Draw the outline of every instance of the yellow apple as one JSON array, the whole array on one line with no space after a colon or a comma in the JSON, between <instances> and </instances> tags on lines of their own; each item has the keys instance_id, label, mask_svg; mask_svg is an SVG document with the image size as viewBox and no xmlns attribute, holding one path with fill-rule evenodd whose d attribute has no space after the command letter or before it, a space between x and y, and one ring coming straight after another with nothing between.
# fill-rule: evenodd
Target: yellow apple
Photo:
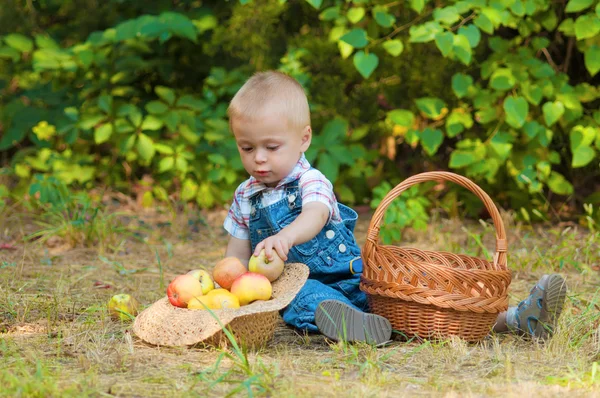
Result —
<instances>
[{"instance_id":1,"label":"yellow apple","mask_svg":"<svg viewBox=\"0 0 600 398\"><path fill-rule=\"evenodd\" d=\"M227 289L229 289L235 279L246 272L248 271L238 258L230 256L232 257L227 257L219 261L215 266L213 270L213 278L215 282L217 282L220 287Z\"/></svg>"},{"instance_id":2,"label":"yellow apple","mask_svg":"<svg viewBox=\"0 0 600 398\"><path fill-rule=\"evenodd\" d=\"M215 288L213 279L209 272L205 270L201 269L195 269L188 272L187 274L191 275L195 278L198 279L202 287L203 294L207 294L207 293Z\"/></svg>"},{"instance_id":3,"label":"yellow apple","mask_svg":"<svg viewBox=\"0 0 600 398\"><path fill-rule=\"evenodd\" d=\"M272 285L266 276L256 273L248 272L236 278L231 287L231 293L238 297L240 305L245 305L257 300L270 300L272 293Z\"/></svg>"},{"instance_id":4,"label":"yellow apple","mask_svg":"<svg viewBox=\"0 0 600 398\"><path fill-rule=\"evenodd\" d=\"M215 289L208 293L208 295L211 299L214 307L210 307L215 309L230 308L239 308L240 304L237 296L225 289L221 288L219 289Z\"/></svg>"},{"instance_id":5,"label":"yellow apple","mask_svg":"<svg viewBox=\"0 0 600 398\"><path fill-rule=\"evenodd\" d=\"M172 305L183 308L187 308L188 302L193 298L203 296L202 287L199 280L190 275L178 275L169 285L167 289L167 295Z\"/></svg>"},{"instance_id":6,"label":"yellow apple","mask_svg":"<svg viewBox=\"0 0 600 398\"><path fill-rule=\"evenodd\" d=\"M264 249L262 249L258 256L251 256L248 267L250 272L258 273L266 276L269 280L271 282L275 281L282 273L284 269L284 264L283 260L279 257L276 251L273 251L273 260L269 260L267 257Z\"/></svg>"},{"instance_id":7,"label":"yellow apple","mask_svg":"<svg viewBox=\"0 0 600 398\"><path fill-rule=\"evenodd\" d=\"M137 300L128 294L117 294L110 299L108 303L108 309L111 316L116 319L129 320L133 318L138 314L140 305Z\"/></svg>"},{"instance_id":8,"label":"yellow apple","mask_svg":"<svg viewBox=\"0 0 600 398\"><path fill-rule=\"evenodd\" d=\"M205 296L201 296L193 298L188 302L187 308L190 309L206 309L207 307L211 309L214 309L214 304L211 296L209 295L203 295Z\"/></svg>"}]
</instances>

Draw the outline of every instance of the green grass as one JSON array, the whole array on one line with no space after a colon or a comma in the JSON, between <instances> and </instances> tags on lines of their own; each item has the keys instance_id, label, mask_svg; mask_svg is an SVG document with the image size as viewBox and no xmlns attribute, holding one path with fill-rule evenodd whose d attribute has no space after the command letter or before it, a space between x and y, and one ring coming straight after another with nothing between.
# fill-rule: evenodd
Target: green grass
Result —
<instances>
[{"instance_id":1,"label":"green grass","mask_svg":"<svg viewBox=\"0 0 600 398\"><path fill-rule=\"evenodd\" d=\"M351 396L370 397L412 395L436 396L589 395L600 394L600 301L598 268L600 255L600 234L575 225L533 226L516 222L510 214L503 214L509 237L509 266L513 273L509 302L515 306L543 273L560 272L566 276L570 288L567 303L554 338L544 345L512 335L492 335L476 345L456 339L437 341L394 341L389 347L377 348L364 344L333 343L316 334L308 335L280 325L268 347L252 351L230 339L229 348L175 348L150 346L131 335L131 322L114 321L107 315L106 304L113 294L130 293L146 307L165 295L165 284L178 274L203 266L210 267L224 255L227 238L221 231L222 214L207 214L206 221L198 227L196 214L148 212L144 217L129 214L128 234L89 234L97 241L87 246L83 240L64 251L48 255L48 239L34 241L22 239L39 231L31 216L10 214L8 226L0 232L0 242L10 236L19 250L0 250L0 396L20 397L75 396L179 396L187 397L256 396L324 397ZM404 245L487 257L494 246L494 230L491 224L436 220L423 232L406 231ZM370 217L361 214L355 235L362 245ZM132 227L131 219L144 227L138 230ZM44 237L57 236L47 228ZM116 224L126 221L116 216L112 219ZM105 224L98 223L94 228L103 229ZM115 213L102 209L107 216ZM136 232L145 236L131 237Z\"/></svg>"}]
</instances>

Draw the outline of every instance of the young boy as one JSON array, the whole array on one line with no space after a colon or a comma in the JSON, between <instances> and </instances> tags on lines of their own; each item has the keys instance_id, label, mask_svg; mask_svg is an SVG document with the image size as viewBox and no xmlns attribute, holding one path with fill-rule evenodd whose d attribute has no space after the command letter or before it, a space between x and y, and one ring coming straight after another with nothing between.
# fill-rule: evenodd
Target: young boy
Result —
<instances>
[{"instance_id":1,"label":"young boy","mask_svg":"<svg viewBox=\"0 0 600 398\"><path fill-rule=\"evenodd\" d=\"M311 143L312 133L308 101L302 86L292 78L280 72L270 71L257 73L248 80L232 99L228 111L231 129L235 137L243 165L251 177L237 187L224 227L230 235L226 256L235 256L247 265L250 255L258 255L263 248L270 259L275 250L284 261L304 263L310 268L309 278L299 293L282 314L285 322L299 329L320 332L333 340L362 341L379 344L389 341L392 331L391 323L383 317L367 313L367 297L359 288L362 265L359 248L353 234L358 213L337 201L330 181L319 171L311 167L304 155ZM546 335L542 322L552 326L560 314L566 290L562 277L553 275L542 278L526 301L499 316L495 330L499 332L511 330L541 337Z\"/></svg>"}]
</instances>

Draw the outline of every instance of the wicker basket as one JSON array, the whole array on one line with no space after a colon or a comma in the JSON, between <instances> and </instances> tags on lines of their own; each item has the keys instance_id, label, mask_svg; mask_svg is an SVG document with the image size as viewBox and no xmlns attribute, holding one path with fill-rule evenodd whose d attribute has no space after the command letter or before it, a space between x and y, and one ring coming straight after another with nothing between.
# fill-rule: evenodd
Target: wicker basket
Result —
<instances>
[{"instance_id":1,"label":"wicker basket","mask_svg":"<svg viewBox=\"0 0 600 398\"><path fill-rule=\"evenodd\" d=\"M367 239L362 252L364 267L360 287L368 296L371 311L389 319L394 329L409 335L424 338L443 338L451 336L458 336L468 341L479 341L489 333L499 313L506 310L508 303L507 290L511 281L511 275L506 262L507 247L505 230L499 212L490 197L479 187L467 178L448 172L426 172L406 179L389 192L375 211L369 227ZM445 180L456 183L470 190L482 200L493 220L496 231L496 252L492 262L466 255L391 246L378 244L380 226L388 205L403 192L415 184L431 181Z\"/></svg>"}]
</instances>

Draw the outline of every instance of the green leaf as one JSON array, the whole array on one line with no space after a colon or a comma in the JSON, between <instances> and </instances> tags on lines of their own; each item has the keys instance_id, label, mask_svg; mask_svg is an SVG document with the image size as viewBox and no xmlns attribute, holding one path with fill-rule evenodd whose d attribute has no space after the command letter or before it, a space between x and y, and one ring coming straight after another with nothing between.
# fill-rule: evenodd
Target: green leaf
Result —
<instances>
[{"instance_id":1,"label":"green leaf","mask_svg":"<svg viewBox=\"0 0 600 398\"><path fill-rule=\"evenodd\" d=\"M89 130L90 129L99 123L107 117L104 115L84 115L78 123L79 127L85 130Z\"/></svg>"},{"instance_id":2,"label":"green leaf","mask_svg":"<svg viewBox=\"0 0 600 398\"><path fill-rule=\"evenodd\" d=\"M570 182L566 180L564 176L557 172L553 171L547 181L548 187L555 193L561 195L569 195L573 193L573 187Z\"/></svg>"},{"instance_id":3,"label":"green leaf","mask_svg":"<svg viewBox=\"0 0 600 398\"><path fill-rule=\"evenodd\" d=\"M319 15L319 19L325 21L330 21L339 18L340 14L340 7L338 6L332 6L334 7L329 7L321 12Z\"/></svg>"},{"instance_id":4,"label":"green leaf","mask_svg":"<svg viewBox=\"0 0 600 398\"><path fill-rule=\"evenodd\" d=\"M172 147L171 146L159 143L155 143L154 145L155 151L161 153L161 154L172 155L174 154L174 151Z\"/></svg>"},{"instance_id":5,"label":"green leaf","mask_svg":"<svg viewBox=\"0 0 600 398\"><path fill-rule=\"evenodd\" d=\"M412 126L414 122L414 115L411 111L403 109L396 109L388 112L387 117L393 124L408 128Z\"/></svg>"},{"instance_id":6,"label":"green leaf","mask_svg":"<svg viewBox=\"0 0 600 398\"><path fill-rule=\"evenodd\" d=\"M594 158L596 154L593 148L589 146L580 146L573 152L572 167L574 168L583 167L590 163Z\"/></svg>"},{"instance_id":7,"label":"green leaf","mask_svg":"<svg viewBox=\"0 0 600 398\"><path fill-rule=\"evenodd\" d=\"M524 96L531 104L535 105L539 105L542 99L543 93L542 89L538 86L534 84L530 84L528 81L521 83L521 88Z\"/></svg>"},{"instance_id":8,"label":"green leaf","mask_svg":"<svg viewBox=\"0 0 600 398\"><path fill-rule=\"evenodd\" d=\"M319 9L321 7L323 0L306 0L306 2L310 4L310 5L316 9Z\"/></svg>"},{"instance_id":9,"label":"green leaf","mask_svg":"<svg viewBox=\"0 0 600 398\"><path fill-rule=\"evenodd\" d=\"M163 122L163 121L152 115L147 115L144 119L142 123L141 128L143 130L158 130L162 128L164 123Z\"/></svg>"},{"instance_id":10,"label":"green leaf","mask_svg":"<svg viewBox=\"0 0 600 398\"><path fill-rule=\"evenodd\" d=\"M334 157L326 153L322 153L318 158L318 167L321 172L333 183L336 181L339 173L339 165L337 161L336 161Z\"/></svg>"},{"instance_id":11,"label":"green leaf","mask_svg":"<svg viewBox=\"0 0 600 398\"><path fill-rule=\"evenodd\" d=\"M208 105L203 101L191 95L184 95L177 100L177 107L184 107L196 111L202 111L207 108Z\"/></svg>"},{"instance_id":12,"label":"green leaf","mask_svg":"<svg viewBox=\"0 0 600 398\"><path fill-rule=\"evenodd\" d=\"M21 142L25 137L28 131L28 130L24 128L20 128L13 126L3 133L0 137L0 150L4 150L8 149Z\"/></svg>"},{"instance_id":13,"label":"green leaf","mask_svg":"<svg viewBox=\"0 0 600 398\"><path fill-rule=\"evenodd\" d=\"M435 20L443 23L447 25L452 25L460 19L460 16L455 6L446 6L448 7L434 9L433 16Z\"/></svg>"},{"instance_id":14,"label":"green leaf","mask_svg":"<svg viewBox=\"0 0 600 398\"><path fill-rule=\"evenodd\" d=\"M99 108L105 112L105 113L110 114L112 110L113 98L109 95L101 95L98 99L98 104Z\"/></svg>"},{"instance_id":15,"label":"green leaf","mask_svg":"<svg viewBox=\"0 0 600 398\"><path fill-rule=\"evenodd\" d=\"M505 91L510 89L516 84L516 80L511 70L506 68L497 68L493 73L490 78L490 86L496 90Z\"/></svg>"},{"instance_id":16,"label":"green leaf","mask_svg":"<svg viewBox=\"0 0 600 398\"><path fill-rule=\"evenodd\" d=\"M578 12L583 10L589 7L593 4L595 0L570 0L567 4L566 9L565 7L565 12L570 13Z\"/></svg>"},{"instance_id":17,"label":"green leaf","mask_svg":"<svg viewBox=\"0 0 600 398\"><path fill-rule=\"evenodd\" d=\"M431 21L421 25L414 25L410 27L409 32L409 42L417 43L421 43L428 42L434 40L436 35L444 30L443 29L438 22Z\"/></svg>"},{"instance_id":18,"label":"green leaf","mask_svg":"<svg viewBox=\"0 0 600 398\"><path fill-rule=\"evenodd\" d=\"M1 47L0 50L0 59L5 58L11 59L13 62L17 62L21 57L21 56L20 52L10 47Z\"/></svg>"},{"instance_id":19,"label":"green leaf","mask_svg":"<svg viewBox=\"0 0 600 398\"><path fill-rule=\"evenodd\" d=\"M481 38L481 34L479 29L473 24L468 24L470 25L466 25L459 27L458 34L464 35L468 40L471 47L474 48L479 44Z\"/></svg>"},{"instance_id":20,"label":"green leaf","mask_svg":"<svg viewBox=\"0 0 600 398\"><path fill-rule=\"evenodd\" d=\"M438 48L444 57L448 56L451 53L454 41L454 36L452 32L442 32L435 35L435 43Z\"/></svg>"},{"instance_id":21,"label":"green leaf","mask_svg":"<svg viewBox=\"0 0 600 398\"><path fill-rule=\"evenodd\" d=\"M21 34L13 33L3 37L7 45L21 52L31 52L33 48L33 40Z\"/></svg>"},{"instance_id":22,"label":"green leaf","mask_svg":"<svg viewBox=\"0 0 600 398\"><path fill-rule=\"evenodd\" d=\"M404 48L402 41L395 39L391 40L388 40L383 43L383 48L391 55L395 57L400 55L403 52Z\"/></svg>"},{"instance_id":23,"label":"green leaf","mask_svg":"<svg viewBox=\"0 0 600 398\"><path fill-rule=\"evenodd\" d=\"M426 3L426 0L410 0L410 7L415 11L420 14L423 10Z\"/></svg>"},{"instance_id":24,"label":"green leaf","mask_svg":"<svg viewBox=\"0 0 600 398\"><path fill-rule=\"evenodd\" d=\"M165 115L161 116L161 120L165 123L170 132L174 132L177 130L177 126L178 126L181 120L180 114L178 112L174 111L170 111Z\"/></svg>"},{"instance_id":25,"label":"green leaf","mask_svg":"<svg viewBox=\"0 0 600 398\"><path fill-rule=\"evenodd\" d=\"M148 103L145 107L148 112L152 114L162 114L168 111L169 107L164 102L155 100Z\"/></svg>"},{"instance_id":26,"label":"green leaf","mask_svg":"<svg viewBox=\"0 0 600 398\"><path fill-rule=\"evenodd\" d=\"M151 160L155 153L154 144L151 138L144 134L139 134L136 146L138 152L141 158L147 161Z\"/></svg>"},{"instance_id":27,"label":"green leaf","mask_svg":"<svg viewBox=\"0 0 600 398\"><path fill-rule=\"evenodd\" d=\"M173 169L174 165L175 162L174 157L167 157L160 160L159 164L159 168L158 172L161 173Z\"/></svg>"},{"instance_id":28,"label":"green leaf","mask_svg":"<svg viewBox=\"0 0 600 398\"><path fill-rule=\"evenodd\" d=\"M350 45L355 48L361 48L365 47L368 43L367 32L363 29L358 28L352 30L341 37L340 40Z\"/></svg>"},{"instance_id":29,"label":"green leaf","mask_svg":"<svg viewBox=\"0 0 600 398\"><path fill-rule=\"evenodd\" d=\"M155 89L156 94L162 99L170 105L173 105L175 102L175 97L176 99L175 93L173 90L167 87L161 86L156 86Z\"/></svg>"},{"instance_id":30,"label":"green leaf","mask_svg":"<svg viewBox=\"0 0 600 398\"><path fill-rule=\"evenodd\" d=\"M473 79L471 76L461 73L455 73L452 78L452 88L455 94L458 98L462 98L467 95L469 89L473 84Z\"/></svg>"},{"instance_id":31,"label":"green leaf","mask_svg":"<svg viewBox=\"0 0 600 398\"><path fill-rule=\"evenodd\" d=\"M554 102L546 102L542 108L545 122L548 127L552 126L553 124L561 118L564 113L565 109L563 104L559 100Z\"/></svg>"},{"instance_id":32,"label":"green leaf","mask_svg":"<svg viewBox=\"0 0 600 398\"><path fill-rule=\"evenodd\" d=\"M490 35L494 33L494 26L493 24L487 16L483 14L481 14L474 18L474 24L480 29L486 33L490 34Z\"/></svg>"},{"instance_id":33,"label":"green leaf","mask_svg":"<svg viewBox=\"0 0 600 398\"><path fill-rule=\"evenodd\" d=\"M586 68L589 72L592 77L596 75L600 70L600 46L596 45L592 45L584 51L584 61Z\"/></svg>"},{"instance_id":34,"label":"green leaf","mask_svg":"<svg viewBox=\"0 0 600 398\"><path fill-rule=\"evenodd\" d=\"M570 139L571 150L574 151L581 146L590 146L593 142L596 137L596 128L592 127L585 127L581 125L576 125L578 126L573 127L569 135Z\"/></svg>"},{"instance_id":35,"label":"green leaf","mask_svg":"<svg viewBox=\"0 0 600 398\"><path fill-rule=\"evenodd\" d=\"M193 23L189 18L182 14L173 12L164 12L158 17L159 21L166 25L172 33L181 37L187 38L196 43L197 37L197 32L196 28Z\"/></svg>"},{"instance_id":36,"label":"green leaf","mask_svg":"<svg viewBox=\"0 0 600 398\"><path fill-rule=\"evenodd\" d=\"M420 133L420 141L426 153L430 156L432 156L436 153L443 141L443 134L440 130L436 129L432 129L428 127Z\"/></svg>"},{"instance_id":37,"label":"green leaf","mask_svg":"<svg viewBox=\"0 0 600 398\"><path fill-rule=\"evenodd\" d=\"M515 128L520 128L524 125L529 109L529 105L525 98L517 96L518 97L509 96L505 98L503 106L506 113L506 122L511 126Z\"/></svg>"},{"instance_id":38,"label":"green leaf","mask_svg":"<svg viewBox=\"0 0 600 398\"><path fill-rule=\"evenodd\" d=\"M472 51L471 46L467 37L463 35L459 34L454 36L453 49L454 54L463 64L468 65L470 64L472 57Z\"/></svg>"},{"instance_id":39,"label":"green leaf","mask_svg":"<svg viewBox=\"0 0 600 398\"><path fill-rule=\"evenodd\" d=\"M348 10L346 16L350 22L354 24L362 20L366 13L364 8L362 7L353 7Z\"/></svg>"},{"instance_id":40,"label":"green leaf","mask_svg":"<svg viewBox=\"0 0 600 398\"><path fill-rule=\"evenodd\" d=\"M377 67L379 63L379 59L376 54L371 53L367 54L363 51L359 51L353 56L353 61L354 65L360 74L366 79L370 76Z\"/></svg>"},{"instance_id":41,"label":"green leaf","mask_svg":"<svg viewBox=\"0 0 600 398\"><path fill-rule=\"evenodd\" d=\"M600 31L600 18L592 13L582 15L576 20L575 25L575 33L577 40L591 38L597 35Z\"/></svg>"},{"instance_id":42,"label":"green leaf","mask_svg":"<svg viewBox=\"0 0 600 398\"><path fill-rule=\"evenodd\" d=\"M446 120L446 126L447 136L451 138L462 132L465 128L470 129L473 125L473 120L471 114L467 111L461 108L457 108L452 111L450 115Z\"/></svg>"},{"instance_id":43,"label":"green leaf","mask_svg":"<svg viewBox=\"0 0 600 398\"><path fill-rule=\"evenodd\" d=\"M395 16L389 13L386 7L380 6L375 6L372 11L372 14L377 24L385 28L392 27L396 21Z\"/></svg>"},{"instance_id":44,"label":"green leaf","mask_svg":"<svg viewBox=\"0 0 600 398\"><path fill-rule=\"evenodd\" d=\"M425 97L414 100L418 109L427 117L431 119L436 119L442 116L447 112L446 103L440 99L435 97Z\"/></svg>"},{"instance_id":45,"label":"green leaf","mask_svg":"<svg viewBox=\"0 0 600 398\"><path fill-rule=\"evenodd\" d=\"M515 0L510 7L511 12L516 15L520 17L524 16L526 12L525 8L521 0Z\"/></svg>"},{"instance_id":46,"label":"green leaf","mask_svg":"<svg viewBox=\"0 0 600 398\"><path fill-rule=\"evenodd\" d=\"M196 196L198 190L198 186L196 182L193 180L188 178L184 180L181 190L181 199L184 201L188 201L192 199Z\"/></svg>"},{"instance_id":47,"label":"green leaf","mask_svg":"<svg viewBox=\"0 0 600 398\"><path fill-rule=\"evenodd\" d=\"M503 160L506 160L510 154L513 146L512 142L513 140L512 136L505 132L499 132L491 139L490 144L495 153Z\"/></svg>"},{"instance_id":48,"label":"green leaf","mask_svg":"<svg viewBox=\"0 0 600 398\"><path fill-rule=\"evenodd\" d=\"M460 168L465 167L474 163L479 160L478 156L472 151L460 150L454 150L451 154L449 164L449 168Z\"/></svg>"},{"instance_id":49,"label":"green leaf","mask_svg":"<svg viewBox=\"0 0 600 398\"><path fill-rule=\"evenodd\" d=\"M94 139L96 144L100 144L105 142L108 141L111 136L113 132L113 125L110 123L106 123L102 125L95 129L94 135Z\"/></svg>"}]
</instances>

